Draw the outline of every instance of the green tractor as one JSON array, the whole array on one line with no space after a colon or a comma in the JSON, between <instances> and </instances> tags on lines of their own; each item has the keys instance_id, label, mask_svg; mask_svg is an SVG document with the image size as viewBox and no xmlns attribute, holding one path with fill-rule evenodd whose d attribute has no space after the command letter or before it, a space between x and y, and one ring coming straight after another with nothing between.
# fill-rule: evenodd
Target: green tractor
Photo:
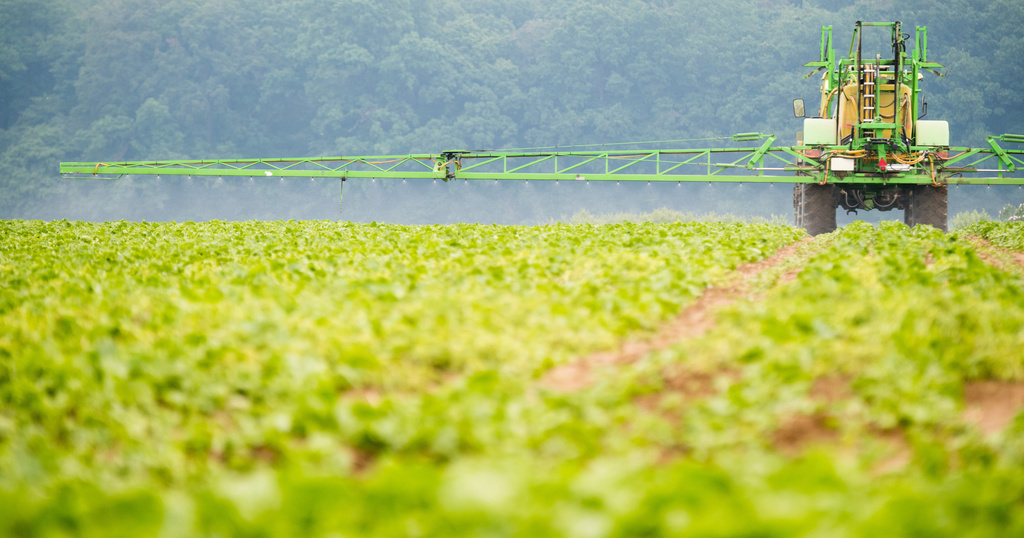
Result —
<instances>
[{"instance_id":1,"label":"green tractor","mask_svg":"<svg viewBox=\"0 0 1024 538\"><path fill-rule=\"evenodd\" d=\"M949 147L949 127L946 121L923 119L928 111L920 85L926 71L941 75L936 69L944 66L928 60L926 28L917 26L914 51L907 53L908 34L904 34L900 23L864 23L857 21L849 56L836 61L830 25L822 28L819 59L805 65L819 68L807 77L823 70L820 104L812 117L806 117L803 99L794 101L795 115L804 118L804 128L797 141L808 171L797 173L811 176L817 181L794 185L795 223L813 235L830 232L836 228L836 210L839 206L850 212L903 210L905 223L912 226L924 223L946 231L947 217L948 180L955 174L983 171L975 168L953 166L974 149ZM861 53L865 29L870 27L887 29L891 38L891 56L883 59L880 53L869 59ZM1007 142L1021 142L1024 137L1004 134L1000 139ZM1004 152L1006 168L1012 172L1016 165ZM991 137L989 143L997 155L1002 151ZM951 150L961 154L951 157Z\"/></svg>"}]
</instances>

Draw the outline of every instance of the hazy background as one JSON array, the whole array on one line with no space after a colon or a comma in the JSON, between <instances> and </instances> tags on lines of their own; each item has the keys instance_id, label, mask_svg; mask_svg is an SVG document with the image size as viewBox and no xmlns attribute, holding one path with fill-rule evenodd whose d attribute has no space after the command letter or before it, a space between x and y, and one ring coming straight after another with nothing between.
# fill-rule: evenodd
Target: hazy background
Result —
<instances>
[{"instance_id":1,"label":"hazy background","mask_svg":"<svg viewBox=\"0 0 1024 538\"><path fill-rule=\"evenodd\" d=\"M390 0L0 0L0 218L113 220L334 219L412 223L455 222L536 223L569 216L585 208L594 214L658 209L762 216L791 215L792 185L647 184L353 180L345 182L344 213L338 213L338 180L141 177L113 181L60 179L59 161L373 155L660 140L686 140L755 131L778 134L777 146L792 143L801 122L792 117L791 99L798 97L817 103L819 77L801 78L811 70L801 65L817 58L821 24L833 24L837 54L846 54L854 22L902 20L909 35L917 24L929 27L929 58L948 65L948 78L925 77L930 119L948 119L954 145L982 145L985 135L1024 131L1024 2L1017 0L943 2L722 0L713 1ZM952 187L949 213L984 208L994 215L1006 203L1024 203L1024 190L1017 187ZM864 49L889 56L888 36L879 29ZM902 211L869 216L902 219Z\"/></svg>"}]
</instances>

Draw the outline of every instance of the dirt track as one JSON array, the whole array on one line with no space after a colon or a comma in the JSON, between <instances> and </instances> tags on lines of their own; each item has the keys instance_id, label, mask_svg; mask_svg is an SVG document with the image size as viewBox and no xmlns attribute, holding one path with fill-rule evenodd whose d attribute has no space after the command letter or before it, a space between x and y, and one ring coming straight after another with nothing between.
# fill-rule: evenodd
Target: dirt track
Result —
<instances>
[{"instance_id":1,"label":"dirt track","mask_svg":"<svg viewBox=\"0 0 1024 538\"><path fill-rule=\"evenodd\" d=\"M715 324L714 312L721 307L729 304L749 293L750 283L755 277L781 264L796 253L799 248L813 239L809 238L786 246L762 261L742 265L735 270L736 278L727 286L709 288L675 318L654 335L642 340L630 340L623 342L619 349L595 353L549 370L541 381L541 385L549 389L564 392L570 392L580 390L594 384L596 370L609 365L631 363L640 359L650 352L666 348L679 341L701 336ZM796 274L795 270L780 276L781 281L793 280Z\"/></svg>"},{"instance_id":2,"label":"dirt track","mask_svg":"<svg viewBox=\"0 0 1024 538\"><path fill-rule=\"evenodd\" d=\"M709 288L656 333L645 338L624 341L618 349L591 354L550 370L540 381L541 387L560 392L580 391L594 384L603 369L637 362L652 352L668 348L674 344L701 336L715 325L717 310L742 298L756 298L765 285L774 285L794 280L800 269L799 258L811 255L816 249L801 249L811 238L780 249L768 259L736 268L734 277L725 285ZM841 419L830 406L859 398L851 386L851 377L835 374L815 379L809 397L825 407L812 412L798 412L782 419L769 442L781 453L796 457L810 447L822 445L843 446L851 455L874 450L881 456L869 467L874 476L901 471L912 461L914 453L903 428L869 428L855 441L843 440L835 423ZM1024 383L1019 381L975 380L964 382L962 422L976 426L985 436L1004 430L1024 407ZM686 403L713 395L722 377L735 379L740 373L733 371L692 371L686 368L665 368L661 373L665 382L663 391L636 397L635 404L654 413L672 413L659 404L667 394ZM976 242L979 255L988 263L1003 270L1019 273L1024 272L1024 253L999 249L980 239L972 238ZM687 451L677 446L663 455L664 461L671 461ZM680 417L666 416L669 422L677 422ZM925 263L933 263L929 254Z\"/></svg>"},{"instance_id":3,"label":"dirt track","mask_svg":"<svg viewBox=\"0 0 1024 538\"><path fill-rule=\"evenodd\" d=\"M976 250L981 258L987 263L1004 270L1015 270L1020 272L1024 272L1024 252L1020 252L992 246L990 242L979 237L970 236L970 240L974 242L977 246ZM1017 267L1007 267L1007 263L1013 263Z\"/></svg>"}]
</instances>

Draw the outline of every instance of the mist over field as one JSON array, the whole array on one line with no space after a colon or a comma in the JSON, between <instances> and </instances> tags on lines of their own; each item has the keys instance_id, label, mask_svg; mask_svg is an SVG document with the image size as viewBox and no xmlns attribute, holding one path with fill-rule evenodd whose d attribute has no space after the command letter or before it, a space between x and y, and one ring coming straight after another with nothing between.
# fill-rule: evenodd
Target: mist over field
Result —
<instances>
[{"instance_id":1,"label":"mist over field","mask_svg":"<svg viewBox=\"0 0 1024 538\"><path fill-rule=\"evenodd\" d=\"M400 224L443 224L461 222L492 224L539 224L554 221L571 221L574 216L585 215L646 214L660 210L699 216L756 218L792 222L792 184L785 183L764 185L752 184L665 183L661 184L596 182L449 181L376 179L348 179L342 188L338 179L288 178L284 179L210 178L169 176L158 179L151 177L126 178L115 182L100 180L64 180L46 204L32 210L26 218L102 221L113 220L152 221L259 220L300 219L390 222ZM950 215L980 209L995 217L1006 204L1022 199L1020 186L953 186L950 191ZM837 217L841 225L858 219L873 222L902 218L902 211L845 213L841 209Z\"/></svg>"},{"instance_id":2,"label":"mist over field","mask_svg":"<svg viewBox=\"0 0 1024 538\"><path fill-rule=\"evenodd\" d=\"M917 25L929 27L929 58L947 65L945 79L928 74L924 84L931 119L949 120L953 144L979 146L987 135L1024 131L1024 7L1016 1L902 2L624 1L425 1L3 0L0 9L0 218L95 220L323 219L407 223L467 222L532 224L571 217L582 209L594 214L656 210L791 218L791 185L557 184L349 179L344 186L344 211L340 213L338 180L241 178L131 177L115 181L61 180L58 162L313 156L400 155L463 149L493 149L668 140L662 147L708 147L700 140L743 132L775 133L781 146L791 143L801 126L789 103L799 97L816 104L819 80L801 65L817 57L821 25L833 25L837 54L844 55L854 22L901 20L908 31ZM1017 187L962 187L950 189L950 215L979 208L995 215L1004 204L1024 202L1024 190ZM864 50L889 55L887 36L867 32ZM840 215L840 222L902 218L902 212Z\"/></svg>"}]
</instances>

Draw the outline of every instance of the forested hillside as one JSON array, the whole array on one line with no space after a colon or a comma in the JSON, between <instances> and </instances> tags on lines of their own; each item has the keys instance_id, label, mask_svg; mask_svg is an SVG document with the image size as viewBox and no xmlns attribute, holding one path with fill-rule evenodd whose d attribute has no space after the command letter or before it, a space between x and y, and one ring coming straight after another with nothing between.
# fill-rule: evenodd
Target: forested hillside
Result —
<instances>
[{"instance_id":1,"label":"forested hillside","mask_svg":"<svg viewBox=\"0 0 1024 538\"><path fill-rule=\"evenodd\" d=\"M855 20L896 20L929 27L930 57L948 66L946 79L930 76L925 82L930 119L948 119L954 144L977 145L989 134L1024 131L1024 4L1018 0L933 2L730 0L715 1L667 0L0 0L0 217L104 219L337 218L338 182L159 179L147 178L106 182L60 180L58 161L388 154L660 140L691 140L755 131L774 133L786 144L800 127L789 106L794 97L816 100L818 81L801 65L817 56L820 25L834 25L838 52L843 53ZM353 181L346 183L345 218L356 220L534 222L578 211L647 210L659 207L766 215L789 212L789 185L749 187L695 185L679 187L471 185ZM1020 188L961 188L951 190L951 211L1024 201Z\"/></svg>"}]
</instances>

